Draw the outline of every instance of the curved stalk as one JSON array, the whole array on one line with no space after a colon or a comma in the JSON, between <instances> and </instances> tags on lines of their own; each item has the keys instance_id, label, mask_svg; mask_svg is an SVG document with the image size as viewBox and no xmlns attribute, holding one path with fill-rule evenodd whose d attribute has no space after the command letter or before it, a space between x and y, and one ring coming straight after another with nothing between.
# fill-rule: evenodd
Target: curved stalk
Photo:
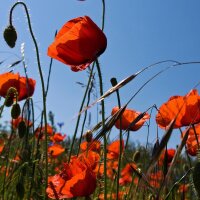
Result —
<instances>
[{"instance_id":1,"label":"curved stalk","mask_svg":"<svg viewBox=\"0 0 200 200\"><path fill-rule=\"evenodd\" d=\"M120 140L120 148L118 161L118 165L117 178L116 177L117 181L117 186L116 191L117 197L116 195L117 200L119 199L119 194L118 196L119 190L119 182L121 167L122 154L123 148L123 138L122 127L121 129L122 125L122 119L120 115L120 135L119 133L120 137L119 136ZM118 89L116 91L118 104L119 110L121 107L121 103L120 98L119 91ZM117 81L116 78L112 78L111 81L113 87L117 85ZM128 141L127 142L128 144Z\"/></svg>"},{"instance_id":2,"label":"curved stalk","mask_svg":"<svg viewBox=\"0 0 200 200\"><path fill-rule=\"evenodd\" d=\"M9 22L11 26L12 24L12 16L14 8L18 5L22 5L24 7L26 15L28 21L28 25L29 31L35 47L36 53L37 63L40 77L42 89L43 105L44 120L45 124L45 158L46 156L45 165L45 187L44 189L45 197L47 200L46 191L46 190L48 182L48 154L47 150L48 146L47 135L47 122L46 105L46 98L45 87L44 80L43 76L40 62L39 49L34 35L33 32L31 24L30 17L27 6L26 5L24 2L16 2L11 8L9 18Z\"/></svg>"},{"instance_id":3,"label":"curved stalk","mask_svg":"<svg viewBox=\"0 0 200 200\"><path fill-rule=\"evenodd\" d=\"M81 110L82 111L84 103L85 103L86 98L89 88L92 78L94 66L94 62L92 66L92 67L88 81L84 95L79 111L80 114ZM69 163L70 161L70 160L74 144L75 139L77 134L79 124L81 115L79 114L78 117L76 124L75 130L73 136L72 142L70 148L68 160Z\"/></svg>"},{"instance_id":4,"label":"curved stalk","mask_svg":"<svg viewBox=\"0 0 200 200\"><path fill-rule=\"evenodd\" d=\"M107 159L107 139L106 134L103 135L104 147L103 149L104 153L104 199L106 200L107 198L107 173L106 175L107 169L106 165ZM100 92L100 96L104 95L103 94L103 84L101 71L99 61L98 63L98 59L96 59L96 64L99 78ZM103 99L101 103L102 111L102 127L104 130L105 124L105 110L104 101Z\"/></svg>"}]
</instances>

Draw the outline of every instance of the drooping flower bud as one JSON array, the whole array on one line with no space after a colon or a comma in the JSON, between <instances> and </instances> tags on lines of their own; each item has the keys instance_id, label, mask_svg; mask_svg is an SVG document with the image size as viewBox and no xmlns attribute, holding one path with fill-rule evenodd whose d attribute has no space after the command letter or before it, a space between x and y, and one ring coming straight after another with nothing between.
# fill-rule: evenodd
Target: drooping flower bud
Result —
<instances>
[{"instance_id":1,"label":"drooping flower bud","mask_svg":"<svg viewBox=\"0 0 200 200\"><path fill-rule=\"evenodd\" d=\"M17 39L17 33L15 29L12 25L9 25L9 26L5 28L3 35L5 40L9 47L13 48L14 46L15 48L15 44Z\"/></svg>"},{"instance_id":2,"label":"drooping flower bud","mask_svg":"<svg viewBox=\"0 0 200 200\"><path fill-rule=\"evenodd\" d=\"M8 91L7 92L6 99L5 100L5 104L4 102L5 106L9 107L13 104L14 100L18 95L18 93L16 89L14 87L10 87Z\"/></svg>"},{"instance_id":3,"label":"drooping flower bud","mask_svg":"<svg viewBox=\"0 0 200 200\"><path fill-rule=\"evenodd\" d=\"M5 103L4 103L6 107L10 107L13 103L13 98L9 96L5 99Z\"/></svg>"}]
</instances>

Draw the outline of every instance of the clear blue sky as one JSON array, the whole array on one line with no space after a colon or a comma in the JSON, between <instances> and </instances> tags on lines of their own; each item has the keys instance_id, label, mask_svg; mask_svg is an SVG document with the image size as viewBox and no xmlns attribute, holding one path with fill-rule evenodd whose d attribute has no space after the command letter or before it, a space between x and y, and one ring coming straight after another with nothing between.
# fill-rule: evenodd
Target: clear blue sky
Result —
<instances>
[{"instance_id":1,"label":"clear blue sky","mask_svg":"<svg viewBox=\"0 0 200 200\"><path fill-rule=\"evenodd\" d=\"M189 1L185 0L170 0L166 1L156 0L150 1L146 0L107 0L106 5L105 32L108 42L108 46L104 54L100 57L105 91L111 87L110 82L110 77L116 77L119 81L132 74L144 67L158 61L172 59L182 62L191 61L200 61L200 14L199 10L200 6L200 0ZM49 45L53 40L55 30L60 28L66 21L79 16L88 15L101 27L102 7L101 0L88 0L84 1L70 0L49 1L48 0L27 1L31 16L33 29L39 44L42 66L46 81L49 63L49 59L46 54ZM50 88L47 101L47 109L55 112L55 122L66 122L63 131L68 135L73 134L75 121L73 117L77 114L84 91L80 86L76 84L77 81L86 83L87 79L87 75L86 71L75 73L71 71L69 67L57 61L54 61L51 77ZM158 107L172 95L185 95L200 79L200 65L190 65L181 67L174 68L164 73L147 85L134 99L128 107L140 111L144 111L155 103ZM12 49L6 46L2 36L0 38L0 60L9 59L0 67L0 73L5 72L7 65L18 58L10 54L1 52L6 51L20 55L20 47L21 43L25 42L25 53L29 76L37 80L37 87L34 96L34 101L37 106L36 113L42 107L41 88L36 62L36 58L33 44L28 31L24 10L19 5L14 12L14 24L18 33L18 38L16 48ZM120 90L121 98L123 104L127 102L132 95L136 92L138 88L154 74L167 65L160 65L148 71ZM0 25L2 33L8 22L8 13L11 6L15 1L12 0L8 1L2 1L0 11ZM131 133L133 140L138 140L143 144L146 139L147 130L144 126L140 131ZM110 98L106 99L106 116L110 115L111 110L117 103L115 93ZM150 134L150 142L155 141L155 123L154 125L155 112L154 112ZM174 133L170 143L172 146L179 143L179 133ZM23 67L20 65L15 68L15 72L23 72ZM114 128L111 135L118 135L118 131ZM95 125L96 115L92 114L94 126ZM96 106L89 110L93 113L96 111ZM159 129L159 135L162 136L163 131ZM5 112L4 117L9 116Z\"/></svg>"}]
</instances>

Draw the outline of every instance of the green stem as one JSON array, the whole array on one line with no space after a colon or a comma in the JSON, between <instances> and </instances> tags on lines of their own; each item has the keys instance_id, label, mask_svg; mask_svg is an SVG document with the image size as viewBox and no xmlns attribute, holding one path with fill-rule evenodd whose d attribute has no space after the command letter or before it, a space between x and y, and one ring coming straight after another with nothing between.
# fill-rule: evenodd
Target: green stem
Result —
<instances>
[{"instance_id":1,"label":"green stem","mask_svg":"<svg viewBox=\"0 0 200 200\"><path fill-rule=\"evenodd\" d=\"M102 7L103 5L102 14L102 32L104 30L105 18L105 0L102 0Z\"/></svg>"},{"instance_id":2,"label":"green stem","mask_svg":"<svg viewBox=\"0 0 200 200\"><path fill-rule=\"evenodd\" d=\"M43 77L42 70L40 62L39 49L34 35L33 32L31 24L30 17L27 6L26 5L24 2L16 2L12 7L10 11L9 20L11 26L12 24L12 14L14 9L17 5L21 5L24 7L26 14L27 19L28 21L28 25L29 31L31 35L35 47L36 53L36 55L38 67L41 83L42 88L43 106L44 119L45 125L45 161L45 187L44 189L45 199L47 199L46 190L46 189L48 185L48 154L47 147L48 149L47 126L47 122L46 105L46 99L45 86Z\"/></svg>"},{"instance_id":3,"label":"green stem","mask_svg":"<svg viewBox=\"0 0 200 200\"><path fill-rule=\"evenodd\" d=\"M51 72L53 61L52 57L50 60L49 69L48 75L47 82L46 90L45 97L47 97L49 86L50 78Z\"/></svg>"},{"instance_id":4,"label":"green stem","mask_svg":"<svg viewBox=\"0 0 200 200\"><path fill-rule=\"evenodd\" d=\"M6 178L7 172L9 161L9 157L11 145L14 132L13 127L11 127L11 134L8 142L8 146L7 155L5 156L6 160L6 164L5 169L3 180L2 195L2 199L4 200L5 188ZM12 123L13 125L13 122Z\"/></svg>"},{"instance_id":5,"label":"green stem","mask_svg":"<svg viewBox=\"0 0 200 200\"><path fill-rule=\"evenodd\" d=\"M190 168L192 168L192 165L190 157L189 157L186 145L184 145L185 147L185 151L187 159L189 163ZM181 137L183 137L183 133L181 129L182 128L179 128L181 135Z\"/></svg>"},{"instance_id":6,"label":"green stem","mask_svg":"<svg viewBox=\"0 0 200 200\"><path fill-rule=\"evenodd\" d=\"M133 189L134 181L134 175L132 175L132 180L130 186L128 190L128 192L125 200L127 200L131 199L131 192L133 191L132 187Z\"/></svg>"},{"instance_id":7,"label":"green stem","mask_svg":"<svg viewBox=\"0 0 200 200\"><path fill-rule=\"evenodd\" d=\"M106 175L107 169L106 165L107 161L107 141L106 134L103 134L104 146L103 150L104 152L104 199L106 200L107 198L107 173ZM103 84L101 71L99 61L98 63L98 59L96 59L96 64L99 78L100 92L100 96L104 95L103 94ZM102 127L104 130L105 124L105 110L104 101L103 99L101 103L102 111Z\"/></svg>"},{"instance_id":8,"label":"green stem","mask_svg":"<svg viewBox=\"0 0 200 200\"><path fill-rule=\"evenodd\" d=\"M170 196L170 195L175 187L176 186L183 180L185 179L187 175L191 173L191 170L193 170L193 168L190 168L179 180L175 182L175 183L171 188L170 190L167 194L164 200L167 200Z\"/></svg>"},{"instance_id":9,"label":"green stem","mask_svg":"<svg viewBox=\"0 0 200 200\"><path fill-rule=\"evenodd\" d=\"M49 69L47 81L46 90L45 97L47 97L49 87L50 79L51 72L52 68L53 61L52 57L50 60ZM57 31L56 29L55 36L56 38L57 32Z\"/></svg>"},{"instance_id":10,"label":"green stem","mask_svg":"<svg viewBox=\"0 0 200 200\"><path fill-rule=\"evenodd\" d=\"M84 116L83 123L82 124L81 133L78 146L77 157L80 151L80 147L83 135L85 124L87 117L87 111L86 109ZM91 84L90 88L88 92L88 98L87 102L86 107L89 105L90 101L90 97L93 86L92 85L92 81Z\"/></svg>"},{"instance_id":11,"label":"green stem","mask_svg":"<svg viewBox=\"0 0 200 200\"><path fill-rule=\"evenodd\" d=\"M128 147L128 143L130 135L130 130L127 131L127 136L125 145L125 149L129 148Z\"/></svg>"},{"instance_id":12,"label":"green stem","mask_svg":"<svg viewBox=\"0 0 200 200\"><path fill-rule=\"evenodd\" d=\"M119 199L119 185L120 171L121 167L122 153L123 140L122 127L121 129L122 125L122 119L120 115L120 148L118 162L118 167L117 176L116 181L117 179L117 186L116 191L117 197L116 195L117 200ZM119 91L118 89L116 91L118 104L119 110L121 107L121 103L120 98ZM112 78L111 81L113 88L116 84L117 86L117 82L116 78Z\"/></svg>"},{"instance_id":13,"label":"green stem","mask_svg":"<svg viewBox=\"0 0 200 200\"><path fill-rule=\"evenodd\" d=\"M85 103L86 98L89 88L93 73L94 65L96 63L93 63L92 67L88 81L84 95L79 111L80 114L81 110L82 111L84 103ZM75 130L73 135L72 142L70 148L68 162L70 162L70 160L73 148L77 133L80 120L81 115L79 114L78 117L76 124Z\"/></svg>"}]
</instances>

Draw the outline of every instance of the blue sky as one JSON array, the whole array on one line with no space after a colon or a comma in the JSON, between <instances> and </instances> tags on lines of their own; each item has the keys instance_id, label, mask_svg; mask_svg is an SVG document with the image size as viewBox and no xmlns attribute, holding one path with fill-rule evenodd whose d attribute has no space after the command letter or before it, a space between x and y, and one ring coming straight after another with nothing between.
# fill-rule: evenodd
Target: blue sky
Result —
<instances>
[{"instance_id":1,"label":"blue sky","mask_svg":"<svg viewBox=\"0 0 200 200\"><path fill-rule=\"evenodd\" d=\"M108 41L108 45L104 54L99 58L103 74L104 92L110 88L110 78L115 77L119 81L136 72L142 68L158 61L171 59L182 62L195 61L200 61L200 27L199 23L200 15L200 1L174 0L163 1L157 0L150 1L140 0L125 0L121 1L109 0L106 4L105 33ZM89 0L83 1L69 0L49 1L48 0L26 1L31 17L33 29L39 44L43 72L46 81L49 63L49 57L46 55L47 49L53 40L55 30L61 28L64 23L73 18L86 15L90 16L97 25L101 26L102 10L101 0ZM55 122L66 122L63 131L68 135L72 135L75 127L75 123L74 116L77 114L84 91L76 82L87 83L87 73L84 71L77 73L72 72L69 67L57 61L54 61L51 77L50 87L47 102L47 109L55 112ZM152 81L134 98L128 107L140 111L144 111L155 103L158 107L163 103L172 95L185 95L200 79L200 65L188 65L170 69ZM19 5L14 12L14 24L18 33L18 38L16 46L13 50L7 47L2 37L0 37L0 60L7 59L0 69L1 73L5 72L9 63L10 63L18 58L12 54L14 53L20 56L20 51L21 43L25 43L25 53L29 76L37 80L37 87L33 98L36 106L36 114L42 108L41 87L37 67L34 47L29 34L24 10ZM126 86L120 90L122 104L125 104L141 85L157 72L167 66L167 63L153 68L147 71ZM8 22L8 12L15 0L1 2L0 15L0 25L2 34ZM131 133L131 139L135 141L138 140L144 144L146 139L147 130L144 126L140 131ZM106 116L110 115L112 107L117 104L116 95L114 94L105 100L106 108ZM155 112L154 110L151 122L150 137L150 142L155 141L156 130L154 121L155 117ZM179 143L179 133L174 133L170 142L171 147ZM94 106L91 110L94 126L96 121L96 107ZM23 66L17 66L14 71L23 73ZM114 128L111 135L118 136L118 131ZM159 135L162 137L163 131L159 129ZM4 115L5 118L9 116L8 111Z\"/></svg>"}]
</instances>

